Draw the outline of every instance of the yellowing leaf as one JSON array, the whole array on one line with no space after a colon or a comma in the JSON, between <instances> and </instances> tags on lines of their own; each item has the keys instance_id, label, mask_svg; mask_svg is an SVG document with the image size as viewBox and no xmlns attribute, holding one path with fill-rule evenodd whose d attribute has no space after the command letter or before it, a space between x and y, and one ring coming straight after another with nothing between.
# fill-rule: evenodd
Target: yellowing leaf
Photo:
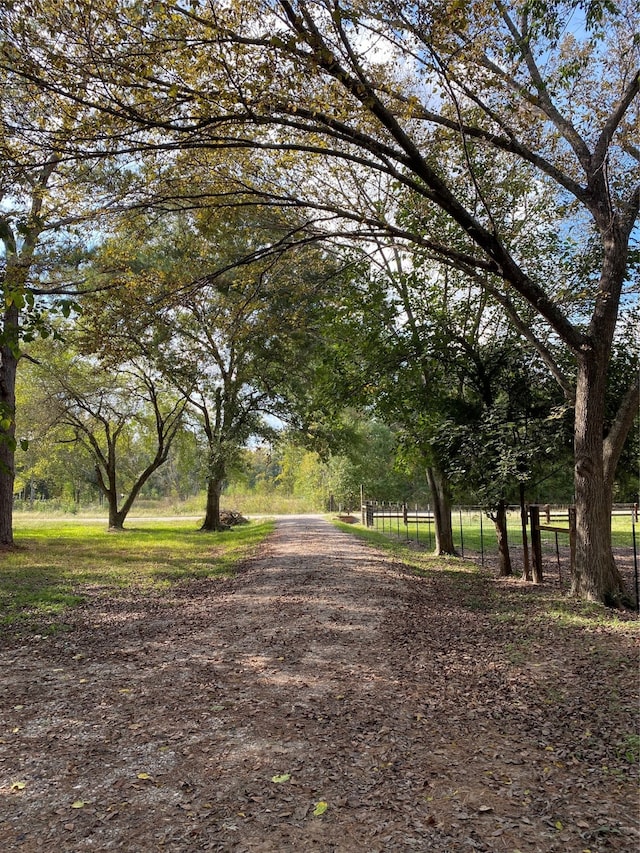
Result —
<instances>
[{"instance_id":1,"label":"yellowing leaf","mask_svg":"<svg viewBox=\"0 0 640 853\"><path fill-rule=\"evenodd\" d=\"M25 789L26 787L26 783L24 782L14 782L11 786L11 790L21 791Z\"/></svg>"},{"instance_id":2,"label":"yellowing leaf","mask_svg":"<svg viewBox=\"0 0 640 853\"><path fill-rule=\"evenodd\" d=\"M81 800L76 800L71 804L71 808L76 809L80 809L84 807L85 806L85 802Z\"/></svg>"},{"instance_id":3,"label":"yellowing leaf","mask_svg":"<svg viewBox=\"0 0 640 853\"><path fill-rule=\"evenodd\" d=\"M137 778L141 780L149 780L152 778L149 773L142 772L137 774Z\"/></svg>"},{"instance_id":4,"label":"yellowing leaf","mask_svg":"<svg viewBox=\"0 0 640 853\"><path fill-rule=\"evenodd\" d=\"M316 805L313 812L313 816L321 816L327 811L328 807L328 803L325 801L319 801Z\"/></svg>"},{"instance_id":5,"label":"yellowing leaf","mask_svg":"<svg viewBox=\"0 0 640 853\"><path fill-rule=\"evenodd\" d=\"M275 775L270 780L275 783L283 783L288 781L291 779L291 775L287 773L283 774Z\"/></svg>"},{"instance_id":6,"label":"yellowing leaf","mask_svg":"<svg viewBox=\"0 0 640 853\"><path fill-rule=\"evenodd\" d=\"M555 825L556 829L561 830L563 829L563 825L561 821L559 820L555 822Z\"/></svg>"}]
</instances>

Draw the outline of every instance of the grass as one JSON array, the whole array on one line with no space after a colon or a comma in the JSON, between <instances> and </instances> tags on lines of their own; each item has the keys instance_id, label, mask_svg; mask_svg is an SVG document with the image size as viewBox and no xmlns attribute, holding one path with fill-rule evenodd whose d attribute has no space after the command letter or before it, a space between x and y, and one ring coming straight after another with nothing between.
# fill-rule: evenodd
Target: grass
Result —
<instances>
[{"instance_id":1,"label":"grass","mask_svg":"<svg viewBox=\"0 0 640 853\"><path fill-rule=\"evenodd\" d=\"M631 612L618 611L593 603L576 600L562 594L557 588L528 584L515 580L507 582L513 586L498 586L493 576L478 566L459 558L437 557L427 551L418 550L414 543L374 530L333 521L340 529L392 554L416 574L428 578L438 578L439 583L455 593L461 606L470 611L480 611L486 613L496 625L505 623L516 624L534 620L569 630L574 629L598 632L604 629L608 633L640 637L640 623Z\"/></svg>"},{"instance_id":2,"label":"grass","mask_svg":"<svg viewBox=\"0 0 640 853\"><path fill-rule=\"evenodd\" d=\"M494 522L478 510L466 510L459 513L456 509L452 517L454 542L457 548L463 551L493 553L497 550ZM376 518L377 529L397 538L414 541L418 538L421 544L432 545L434 540L433 523L422 522L418 525L411 522L411 508L409 508L410 516L409 525L405 526L401 518L399 526L396 518ZM625 547L632 548L633 527L631 513L612 516L612 543L614 547ZM522 544L522 528L519 512L508 512L507 523L509 541L517 545ZM566 518L562 521L554 520L551 524L567 528L567 532L558 532L558 540L560 547L569 545L568 522ZM555 549L555 533L548 531L542 531L543 548ZM640 538L640 531L636 523L636 537ZM530 542L530 529L526 529Z\"/></svg>"},{"instance_id":3,"label":"grass","mask_svg":"<svg viewBox=\"0 0 640 853\"><path fill-rule=\"evenodd\" d=\"M107 533L104 523L20 519L16 526L16 549L4 552L0 566L0 627L13 625L27 630L52 632L59 629L66 611L82 602L88 588L100 587L112 595L128 591L162 591L181 581L196 578L207 578L231 574L237 564L247 557L273 529L273 522L265 521L235 527L232 531L221 533L203 533L182 521L136 521L134 526L119 533Z\"/></svg>"}]
</instances>

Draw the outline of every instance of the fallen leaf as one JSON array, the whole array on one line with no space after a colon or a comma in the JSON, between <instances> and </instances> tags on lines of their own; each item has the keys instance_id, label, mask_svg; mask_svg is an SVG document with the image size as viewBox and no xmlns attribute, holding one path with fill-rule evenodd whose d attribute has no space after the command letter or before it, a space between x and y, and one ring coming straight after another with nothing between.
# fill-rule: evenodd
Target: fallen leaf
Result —
<instances>
[{"instance_id":1,"label":"fallen leaf","mask_svg":"<svg viewBox=\"0 0 640 853\"><path fill-rule=\"evenodd\" d=\"M313 816L321 816L327 811L328 807L328 803L325 801L319 801L316 805L313 812Z\"/></svg>"},{"instance_id":2,"label":"fallen leaf","mask_svg":"<svg viewBox=\"0 0 640 853\"><path fill-rule=\"evenodd\" d=\"M76 800L71 804L71 808L76 809L80 809L84 807L85 805L85 801L80 800Z\"/></svg>"},{"instance_id":3,"label":"fallen leaf","mask_svg":"<svg viewBox=\"0 0 640 853\"><path fill-rule=\"evenodd\" d=\"M24 782L18 781L20 782L16 782L12 783L11 788L12 791L21 791L25 789L26 787L26 783Z\"/></svg>"},{"instance_id":4,"label":"fallen leaf","mask_svg":"<svg viewBox=\"0 0 640 853\"><path fill-rule=\"evenodd\" d=\"M275 775L270 780L275 783L283 783L288 781L291 779L291 775L287 773L283 774Z\"/></svg>"},{"instance_id":5,"label":"fallen leaf","mask_svg":"<svg viewBox=\"0 0 640 853\"><path fill-rule=\"evenodd\" d=\"M137 774L137 778L141 780L151 780L152 778L150 774L143 772Z\"/></svg>"}]
</instances>

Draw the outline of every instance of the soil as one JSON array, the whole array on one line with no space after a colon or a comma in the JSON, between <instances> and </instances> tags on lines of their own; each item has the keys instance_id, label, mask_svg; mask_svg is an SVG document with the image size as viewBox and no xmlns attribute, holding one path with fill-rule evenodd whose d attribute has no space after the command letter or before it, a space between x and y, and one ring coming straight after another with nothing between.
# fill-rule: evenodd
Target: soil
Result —
<instances>
[{"instance_id":1,"label":"soil","mask_svg":"<svg viewBox=\"0 0 640 853\"><path fill-rule=\"evenodd\" d=\"M637 646L612 621L597 628L538 618L536 601L547 593L519 583L445 571L417 578L391 556L373 549L315 516L281 519L271 540L232 579L189 582L161 595L124 596L94 588L83 606L70 612L65 633L4 639L0 649L0 851L173 851L318 851L334 853L505 851L527 853L637 852L640 845L637 776L630 751L638 721ZM530 616L523 620L521 596L530 596Z\"/></svg>"}]
</instances>

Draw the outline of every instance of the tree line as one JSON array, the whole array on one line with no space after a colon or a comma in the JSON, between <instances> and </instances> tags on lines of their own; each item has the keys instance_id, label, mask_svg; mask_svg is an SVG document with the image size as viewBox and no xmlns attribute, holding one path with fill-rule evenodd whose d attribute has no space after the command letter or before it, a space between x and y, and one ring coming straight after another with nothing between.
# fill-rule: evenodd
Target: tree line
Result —
<instances>
[{"instance_id":1,"label":"tree line","mask_svg":"<svg viewBox=\"0 0 640 853\"><path fill-rule=\"evenodd\" d=\"M67 398L79 355L94 381L102 368L114 377L137 376L126 424L137 422L136 398L150 402L157 453L149 464L161 464L174 416L196 419L207 439L208 519L214 520L228 461L269 416L290 424L322 451L348 441L339 413L347 400L393 425L403 460L424 466L436 509L440 550L448 550L447 510L453 489L472 484L488 506L497 506L514 480L525 493L544 457L572 466L577 525L575 595L618 602L625 594L611 551L610 508L638 409L637 340L633 333L638 307L638 11L632 3L423 3L254 0L249 3L104 3L99 10L82 0L63 6L37 1L6 5L1 34L2 148L0 239L4 248L1 360L0 540L10 543L16 430L17 365L31 357L47 380L51 413ZM77 441L92 444L83 427L90 405L79 400L63 414ZM103 422L116 390L95 390L91 410ZM108 494L111 479L109 451L95 472ZM112 522L123 507L109 505Z\"/></svg>"}]
</instances>

